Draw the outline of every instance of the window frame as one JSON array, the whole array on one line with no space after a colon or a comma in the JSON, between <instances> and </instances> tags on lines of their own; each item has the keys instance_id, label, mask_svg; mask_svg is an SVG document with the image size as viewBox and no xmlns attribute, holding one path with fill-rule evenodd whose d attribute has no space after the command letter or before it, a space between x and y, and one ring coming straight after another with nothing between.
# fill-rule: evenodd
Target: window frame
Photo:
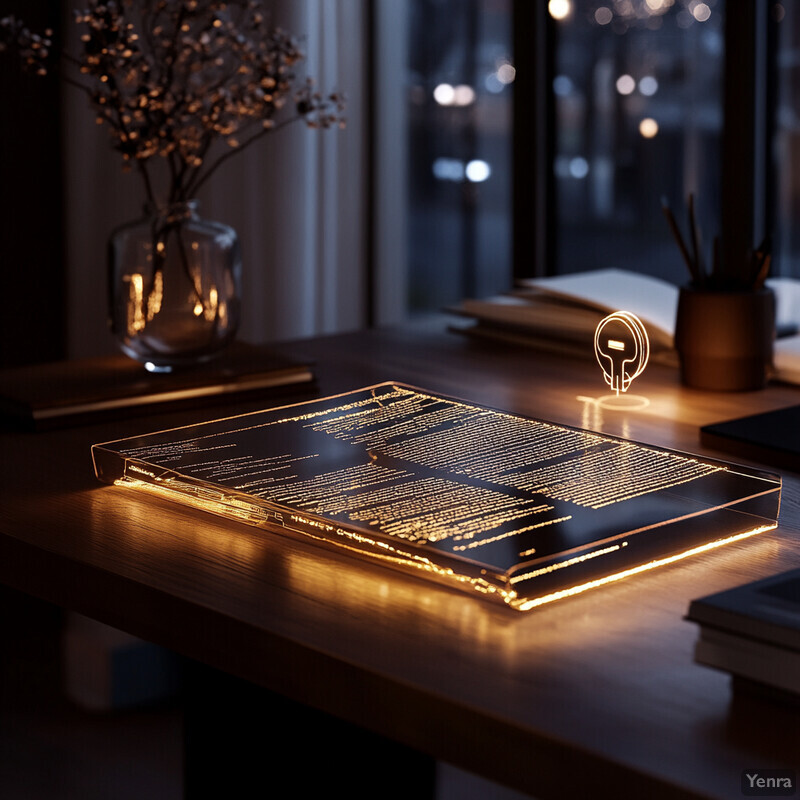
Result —
<instances>
[{"instance_id":1,"label":"window frame","mask_svg":"<svg viewBox=\"0 0 800 800\"><path fill-rule=\"evenodd\" d=\"M773 4L750 0L736 1L736 13L725 13L724 34L722 147L720 152L721 196L720 228L724 259L732 260L755 248L768 233L774 233L777 217L775 194L776 170L772 150L776 125L776 60L777 24L772 15ZM513 272L515 279L553 275L557 270L557 192L553 169L556 136L554 94L556 31L546 3L531 3L527 0L513 0L514 56L517 73L514 90L514 159L512 225L513 235Z\"/></svg>"}]
</instances>

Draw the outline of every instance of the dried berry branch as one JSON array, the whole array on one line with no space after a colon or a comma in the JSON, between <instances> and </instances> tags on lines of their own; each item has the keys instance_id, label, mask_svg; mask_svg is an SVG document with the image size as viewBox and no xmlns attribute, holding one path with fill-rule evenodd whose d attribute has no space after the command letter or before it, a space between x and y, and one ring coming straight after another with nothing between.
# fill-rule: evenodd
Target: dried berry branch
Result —
<instances>
[{"instance_id":1,"label":"dried berry branch","mask_svg":"<svg viewBox=\"0 0 800 800\"><path fill-rule=\"evenodd\" d=\"M265 135L301 119L314 129L344 125L344 98L336 93L325 96L313 90L313 82L299 80L296 70L305 57L294 38L280 29L268 27L260 0L139 0L91 0L86 8L75 12L76 21L82 28L80 53L53 55L51 32L33 33L12 16L0 20L0 49L15 50L27 70L42 75L56 64L65 80L87 93L99 124L107 125L113 145L129 168L135 165L144 182L150 203L169 204L187 201L221 164ZM158 192L151 168L156 158L167 164L167 185Z\"/></svg>"}]
</instances>

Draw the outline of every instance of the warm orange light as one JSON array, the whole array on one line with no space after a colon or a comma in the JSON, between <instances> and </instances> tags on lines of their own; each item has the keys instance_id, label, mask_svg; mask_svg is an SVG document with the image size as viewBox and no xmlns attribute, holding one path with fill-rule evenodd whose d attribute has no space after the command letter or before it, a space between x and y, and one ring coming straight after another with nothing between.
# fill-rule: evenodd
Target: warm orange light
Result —
<instances>
[{"instance_id":1,"label":"warm orange light","mask_svg":"<svg viewBox=\"0 0 800 800\"><path fill-rule=\"evenodd\" d=\"M246 524L301 537L483 596L523 611L777 527L781 478L591 432L510 414L390 382L305 403L94 446L95 471L101 480L167 498ZM607 330L603 350L618 356L631 355L630 330Z\"/></svg>"},{"instance_id":2,"label":"warm orange light","mask_svg":"<svg viewBox=\"0 0 800 800\"><path fill-rule=\"evenodd\" d=\"M153 276L153 285L145 297L145 287L143 274L135 273L123 277L123 281L128 282L128 296L126 302L127 310L126 331L132 336L144 330L145 326L160 312L163 298L163 274L159 271Z\"/></svg>"},{"instance_id":3,"label":"warm orange light","mask_svg":"<svg viewBox=\"0 0 800 800\"><path fill-rule=\"evenodd\" d=\"M126 327L129 335L134 335L145 327L145 321L143 309L143 279L141 274L133 274L124 278L129 284L129 295L127 301L127 322Z\"/></svg>"},{"instance_id":4,"label":"warm orange light","mask_svg":"<svg viewBox=\"0 0 800 800\"><path fill-rule=\"evenodd\" d=\"M481 594L495 595L510 606L516 598L516 592L486 578L456 572L450 567L439 565L420 553L405 549L354 530L349 530L303 515L291 514L281 521L258 506L199 487L188 487L183 483L159 485L127 477L113 482L115 486L140 490L169 499L221 516L252 525L259 525L268 523L281 524L290 529L295 525L300 526L304 537L382 562L424 572L441 579L463 585ZM128 469L159 481L152 473L129 465ZM319 535L313 531L319 530Z\"/></svg>"},{"instance_id":5,"label":"warm orange light","mask_svg":"<svg viewBox=\"0 0 800 800\"><path fill-rule=\"evenodd\" d=\"M594 339L595 356L603 371L606 383L618 394L627 391L632 381L644 371L649 359L649 340L645 327L636 315L626 311L618 311L604 318L597 326Z\"/></svg>"},{"instance_id":6,"label":"warm orange light","mask_svg":"<svg viewBox=\"0 0 800 800\"><path fill-rule=\"evenodd\" d=\"M645 138L653 138L658 134L659 128L658 124L654 118L643 118L639 125L639 133Z\"/></svg>"},{"instance_id":7,"label":"warm orange light","mask_svg":"<svg viewBox=\"0 0 800 800\"><path fill-rule=\"evenodd\" d=\"M572 5L571 0L549 0L548 6L548 10L552 18L560 21L568 18L572 12Z\"/></svg>"},{"instance_id":8,"label":"warm orange light","mask_svg":"<svg viewBox=\"0 0 800 800\"><path fill-rule=\"evenodd\" d=\"M733 542L741 540L776 528L777 524L760 526L754 529L693 548L672 556L651 561L651 562L569 588L551 593L538 598L516 602L511 601L512 606L521 611L526 611L553 601L576 595L588 590L675 562ZM609 548L604 552L610 552L613 548ZM597 555L606 554L598 552Z\"/></svg>"},{"instance_id":9,"label":"warm orange light","mask_svg":"<svg viewBox=\"0 0 800 800\"><path fill-rule=\"evenodd\" d=\"M571 515L567 515L562 517L546 520L537 524L530 525L508 531L500 535L475 541L467 545L458 545L453 548L456 551L464 551L491 544L504 539L512 538L529 531L543 528L573 519ZM531 554L535 551L527 551L520 553L521 557ZM552 510L552 507L547 506L548 510Z\"/></svg>"},{"instance_id":10,"label":"warm orange light","mask_svg":"<svg viewBox=\"0 0 800 800\"><path fill-rule=\"evenodd\" d=\"M537 577L593 559L617 551L623 547L627 546L627 541L618 545L614 545L553 564L511 578L510 582L512 585L521 581Z\"/></svg>"}]
</instances>

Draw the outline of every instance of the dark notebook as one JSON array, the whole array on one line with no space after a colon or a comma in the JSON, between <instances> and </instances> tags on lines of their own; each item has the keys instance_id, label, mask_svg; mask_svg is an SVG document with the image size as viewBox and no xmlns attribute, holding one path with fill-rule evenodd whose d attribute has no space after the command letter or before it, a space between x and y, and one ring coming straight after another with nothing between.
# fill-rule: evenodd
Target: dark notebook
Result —
<instances>
[{"instance_id":1,"label":"dark notebook","mask_svg":"<svg viewBox=\"0 0 800 800\"><path fill-rule=\"evenodd\" d=\"M707 425L700 429L701 441L703 445L772 466L800 472L800 405Z\"/></svg>"},{"instance_id":2,"label":"dark notebook","mask_svg":"<svg viewBox=\"0 0 800 800\"><path fill-rule=\"evenodd\" d=\"M800 569L794 569L771 577L735 587L718 593L693 600L690 605L687 618L701 625L738 635L744 639L752 639L800 652Z\"/></svg>"},{"instance_id":3,"label":"dark notebook","mask_svg":"<svg viewBox=\"0 0 800 800\"><path fill-rule=\"evenodd\" d=\"M310 364L284 357L267 348L243 343L236 343L216 358L203 364L166 374L151 374L141 364L121 354L109 356L0 370L0 417L18 426L36 429L57 427L90 421L103 417L128 415L159 410L170 411L178 408L258 396L279 388L313 383L314 377Z\"/></svg>"}]
</instances>

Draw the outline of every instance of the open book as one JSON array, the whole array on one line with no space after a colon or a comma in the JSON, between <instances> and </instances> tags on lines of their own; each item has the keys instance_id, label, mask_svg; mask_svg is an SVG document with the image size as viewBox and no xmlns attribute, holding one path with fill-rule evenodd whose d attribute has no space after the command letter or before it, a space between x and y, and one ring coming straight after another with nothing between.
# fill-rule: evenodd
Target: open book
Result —
<instances>
[{"instance_id":1,"label":"open book","mask_svg":"<svg viewBox=\"0 0 800 800\"><path fill-rule=\"evenodd\" d=\"M475 321L471 327L459 329L467 333L495 338L516 339L537 346L592 356L595 328L605 316L621 309L637 314L647 330L650 339L652 356L674 360L673 344L674 322L677 308L678 288L664 280L617 269L600 270L519 281L515 289L508 293L483 299L467 299L449 311Z\"/></svg>"},{"instance_id":2,"label":"open book","mask_svg":"<svg viewBox=\"0 0 800 800\"><path fill-rule=\"evenodd\" d=\"M472 335L519 342L558 351L593 357L594 332L599 322L608 314L621 310L632 312L642 321L650 337L652 359L677 366L678 362L673 343L679 288L665 280L624 270L610 268L570 274L521 280L510 293L482 299L467 299L448 311L471 321L468 325L455 327L461 332ZM800 324L800 281L792 278L772 278L766 283L776 293L778 330L784 331ZM774 361L776 379L800 384L800 335L781 336L776 342Z\"/></svg>"}]
</instances>

